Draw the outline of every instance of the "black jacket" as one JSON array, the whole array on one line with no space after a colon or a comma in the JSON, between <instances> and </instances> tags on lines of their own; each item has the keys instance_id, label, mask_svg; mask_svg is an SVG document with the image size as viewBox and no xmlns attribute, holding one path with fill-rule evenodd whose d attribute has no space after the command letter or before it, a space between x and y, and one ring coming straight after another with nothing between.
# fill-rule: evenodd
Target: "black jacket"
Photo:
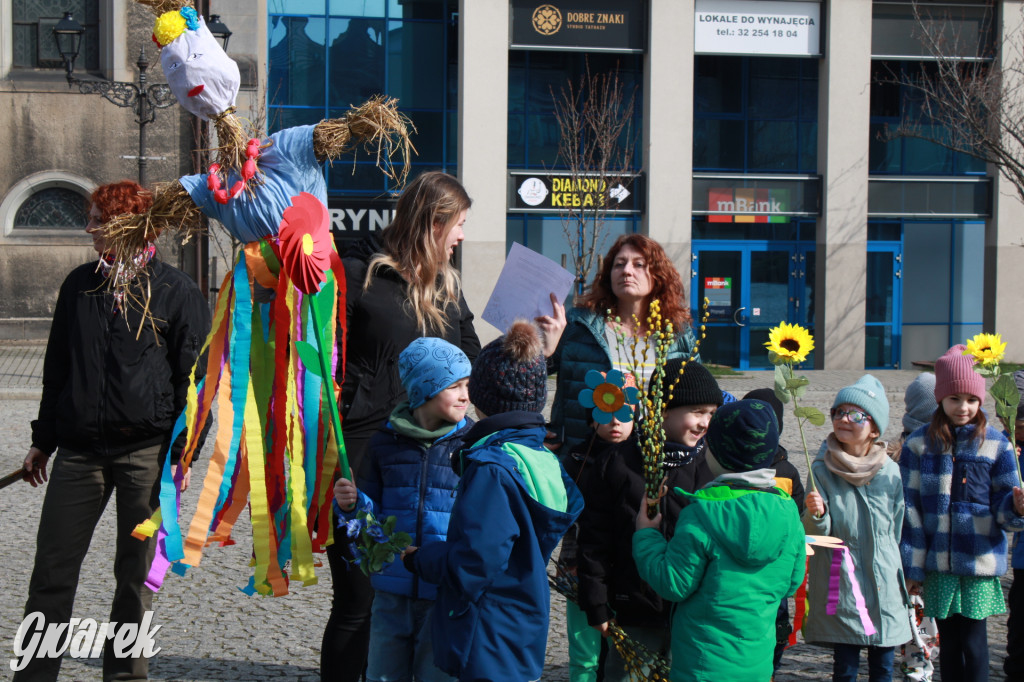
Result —
<instances>
[{"instance_id":1,"label":"black jacket","mask_svg":"<svg viewBox=\"0 0 1024 682\"><path fill-rule=\"evenodd\" d=\"M582 481L585 507L580 519L578 571L580 608L586 612L589 624L596 625L612 619L625 626L669 627L669 607L639 576L633 557L632 542L636 518L645 495L642 457L635 434L623 444L611 444L597 438L596 434L578 447L585 448L594 440L590 455L595 458L592 470ZM691 493L715 478L706 464L703 439L695 449L684 449L679 444L667 443L664 470L670 492L662 500L662 532L667 539L672 537L680 511L688 503L672 491L676 486Z\"/></svg>"},{"instance_id":2,"label":"black jacket","mask_svg":"<svg viewBox=\"0 0 1024 682\"><path fill-rule=\"evenodd\" d=\"M777 450L772 466L775 470L777 479L782 478L790 479L792 487L791 496L797 506L799 512L803 512L804 506L805 492L799 472L793 464L788 459L788 454L787 449L780 445Z\"/></svg>"},{"instance_id":3,"label":"black jacket","mask_svg":"<svg viewBox=\"0 0 1024 682\"><path fill-rule=\"evenodd\" d=\"M144 320L138 305L126 304L121 312L115 311L113 297L95 263L82 264L67 276L59 292L44 360L42 397L37 420L32 422L32 445L49 454L58 447L104 456L114 456L153 445L168 446L172 427L185 406L190 375L210 326L209 309L196 284L180 271L154 258L146 268L149 276L151 322ZM184 438L176 442L171 461L178 461Z\"/></svg>"},{"instance_id":4,"label":"black jacket","mask_svg":"<svg viewBox=\"0 0 1024 682\"><path fill-rule=\"evenodd\" d=\"M378 234L371 233L370 237L355 243L343 257L347 290L346 310L348 327L341 410L349 458L354 472L358 472L363 453L370 437L388 417L395 406L406 397L399 376L397 364L399 355L409 343L422 336L408 302L405 280L393 269L381 269L364 292L363 285L369 261L382 247ZM444 312L452 324L441 333L433 334L462 349L472 362L480 352L480 343L473 327L473 315L460 294L458 309L453 306Z\"/></svg>"}]
</instances>

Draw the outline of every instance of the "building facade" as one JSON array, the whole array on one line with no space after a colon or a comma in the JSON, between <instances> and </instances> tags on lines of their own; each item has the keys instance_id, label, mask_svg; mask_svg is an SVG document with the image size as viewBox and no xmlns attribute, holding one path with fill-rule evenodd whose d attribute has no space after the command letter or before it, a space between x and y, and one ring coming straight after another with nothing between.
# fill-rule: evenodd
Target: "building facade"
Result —
<instances>
[{"instance_id":1,"label":"building facade","mask_svg":"<svg viewBox=\"0 0 1024 682\"><path fill-rule=\"evenodd\" d=\"M333 117L377 92L394 95L417 128L415 170L442 169L459 176L475 200L459 257L468 302L482 312L509 248L516 241L559 262L571 250L558 202L586 198L564 181L553 97L586 73L616 72L634 98L631 199L607 214L606 236L643 231L663 244L683 276L696 317L709 299L705 360L743 368L768 367L764 344L769 328L784 320L809 326L817 339L812 364L819 368L893 368L933 360L951 345L983 330L1003 333L1016 360L1012 339L1024 338L1024 325L1015 314L1021 297L1024 211L1013 187L991 167L930 140L889 135L919 102L904 78L932 67L911 2L900 0L256 0L210 0L260 77L251 86L252 115L262 111L271 130ZM394 202L372 160L357 155L326 169L335 238L342 242L387 225ZM1021 1L961 2L919 3L941 10L965 56L1021 53ZM534 205L521 201L526 186L551 195ZM499 332L480 320L478 330L485 339ZM925 137L941 140L945 131L934 128ZM0 186L0 197L9 195L11 184Z\"/></svg>"}]
</instances>

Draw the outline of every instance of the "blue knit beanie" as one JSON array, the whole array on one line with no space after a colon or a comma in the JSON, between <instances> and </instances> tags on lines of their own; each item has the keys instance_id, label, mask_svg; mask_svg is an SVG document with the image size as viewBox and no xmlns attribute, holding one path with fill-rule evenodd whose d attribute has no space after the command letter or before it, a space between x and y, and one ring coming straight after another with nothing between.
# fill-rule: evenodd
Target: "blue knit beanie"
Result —
<instances>
[{"instance_id":1,"label":"blue knit beanie","mask_svg":"<svg viewBox=\"0 0 1024 682\"><path fill-rule=\"evenodd\" d=\"M852 385L842 388L837 394L832 406L833 410L843 404L851 404L861 408L871 417L878 429L880 435L884 433L888 426L889 420L889 405L884 388L878 379L867 373Z\"/></svg>"},{"instance_id":2,"label":"blue knit beanie","mask_svg":"<svg viewBox=\"0 0 1024 682\"><path fill-rule=\"evenodd\" d=\"M400 353L398 366L400 379L408 397L411 409L416 409L452 384L470 376L472 367L466 355L461 349L442 339L431 337L423 337L415 340Z\"/></svg>"},{"instance_id":3,"label":"blue knit beanie","mask_svg":"<svg viewBox=\"0 0 1024 682\"><path fill-rule=\"evenodd\" d=\"M779 438L779 428L773 407L765 401L753 399L726 403L716 411L710 421L706 437L711 456L725 470L731 472L744 472L772 466L778 448Z\"/></svg>"}]
</instances>

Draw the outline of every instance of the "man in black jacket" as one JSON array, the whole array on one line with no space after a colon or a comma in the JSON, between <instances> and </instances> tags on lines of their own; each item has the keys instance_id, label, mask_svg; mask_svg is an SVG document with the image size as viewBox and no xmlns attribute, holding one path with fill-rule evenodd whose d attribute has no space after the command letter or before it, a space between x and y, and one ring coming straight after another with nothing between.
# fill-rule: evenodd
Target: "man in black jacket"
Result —
<instances>
[{"instance_id":1,"label":"man in black jacket","mask_svg":"<svg viewBox=\"0 0 1024 682\"><path fill-rule=\"evenodd\" d=\"M157 506L161 471L166 452L176 463L185 439L170 444L172 427L185 405L189 379L210 325L208 306L195 283L180 271L156 259L152 247L135 265L132 289L149 287L148 315L109 286L109 261L99 225L118 213L144 211L150 199L135 182L125 181L101 187L94 192L89 227L102 262L84 264L71 272L60 288L44 362L43 391L38 417L32 424L32 445L24 464L26 480L35 486L47 481L46 466L52 452L57 451L40 518L35 562L25 614L41 613L46 624L67 624L70 620L81 566L97 522L111 494L116 491L117 541L114 569L117 584L109 620L121 628L143 622L144 613L152 610L152 591L144 585L156 547L153 540L140 541L130 536L136 525L150 517ZM112 636L105 642L103 679L146 679L149 661L117 654ZM14 679L56 679L62 659L32 656ZM24 633L22 643L27 645L32 633Z\"/></svg>"}]
</instances>

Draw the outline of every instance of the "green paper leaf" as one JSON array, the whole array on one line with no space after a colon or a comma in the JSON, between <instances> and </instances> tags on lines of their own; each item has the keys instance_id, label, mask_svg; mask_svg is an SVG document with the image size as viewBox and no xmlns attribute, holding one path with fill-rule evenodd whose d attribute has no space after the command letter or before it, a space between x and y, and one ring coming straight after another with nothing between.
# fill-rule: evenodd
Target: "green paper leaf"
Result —
<instances>
[{"instance_id":1,"label":"green paper leaf","mask_svg":"<svg viewBox=\"0 0 1024 682\"><path fill-rule=\"evenodd\" d=\"M990 391L997 404L1001 402L1008 406L1015 408L1020 402L1020 395L1015 383L1010 375L1005 374L1000 376L993 384Z\"/></svg>"},{"instance_id":2,"label":"green paper leaf","mask_svg":"<svg viewBox=\"0 0 1024 682\"><path fill-rule=\"evenodd\" d=\"M776 365L774 375L774 390L777 398L784 404L789 402L789 394L786 388L787 382L787 377L782 365Z\"/></svg>"},{"instance_id":3,"label":"green paper leaf","mask_svg":"<svg viewBox=\"0 0 1024 682\"><path fill-rule=\"evenodd\" d=\"M795 408L794 413L796 417L805 419L812 424L816 426L821 426L825 424L826 419L824 414L817 408L809 406Z\"/></svg>"},{"instance_id":4,"label":"green paper leaf","mask_svg":"<svg viewBox=\"0 0 1024 682\"><path fill-rule=\"evenodd\" d=\"M811 382L804 376L799 377L794 377L787 380L786 385L788 389L793 390L802 387L806 386Z\"/></svg>"},{"instance_id":5,"label":"green paper leaf","mask_svg":"<svg viewBox=\"0 0 1024 682\"><path fill-rule=\"evenodd\" d=\"M322 377L319 354L312 344L302 341L297 341L295 345L303 365L311 372L318 376Z\"/></svg>"},{"instance_id":6,"label":"green paper leaf","mask_svg":"<svg viewBox=\"0 0 1024 682\"><path fill-rule=\"evenodd\" d=\"M407 533L400 531L392 535L392 541L397 549L404 549L410 545L412 541L411 536Z\"/></svg>"}]
</instances>

